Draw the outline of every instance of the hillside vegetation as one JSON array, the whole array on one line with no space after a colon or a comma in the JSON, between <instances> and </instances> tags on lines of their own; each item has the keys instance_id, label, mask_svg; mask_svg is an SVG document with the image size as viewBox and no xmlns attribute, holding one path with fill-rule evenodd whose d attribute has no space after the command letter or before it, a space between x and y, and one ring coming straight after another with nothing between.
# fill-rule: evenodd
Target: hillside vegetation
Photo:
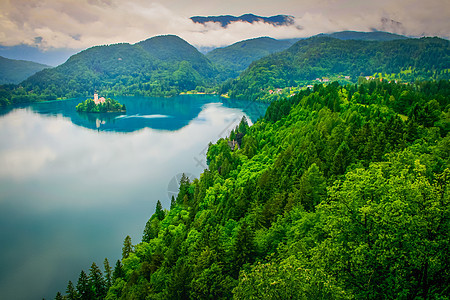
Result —
<instances>
[{"instance_id":1,"label":"hillside vegetation","mask_svg":"<svg viewBox=\"0 0 450 300\"><path fill-rule=\"evenodd\" d=\"M327 36L343 40L356 40L377 41L388 41L402 39L407 39L408 37L401 35L380 31L367 32L349 31L340 31L342 32L337 32L329 34L324 34Z\"/></svg>"},{"instance_id":2,"label":"hillside vegetation","mask_svg":"<svg viewBox=\"0 0 450 300\"><path fill-rule=\"evenodd\" d=\"M206 54L206 56L217 68L220 74L220 78L224 80L237 77L243 71L253 62L270 54L284 50L294 44L290 41L284 41L262 36L261 38L246 40L236 43L227 47L214 49Z\"/></svg>"},{"instance_id":3,"label":"hillside vegetation","mask_svg":"<svg viewBox=\"0 0 450 300\"><path fill-rule=\"evenodd\" d=\"M233 45L212 51L205 56L187 42L176 36L157 36L133 45L129 44L120 44L93 47L74 55L65 63L57 67L40 71L17 86L0 86L0 105L35 101L60 99L78 96L89 96L95 91L112 98L117 95L154 96L171 96L190 91L228 94L232 98L239 98L249 100L273 101L290 95L309 85L336 80L342 84L356 83L361 75L403 82L413 82L417 80L437 80L450 78L450 50L449 41L437 38L403 39L391 34L378 32L366 33L343 32L333 34L347 40L337 39L325 36L319 36L299 41L289 48L283 51L293 41L280 41L268 38L261 38L239 42ZM355 40L354 39L373 39L377 41ZM397 39L386 41L378 41L384 39Z\"/></svg>"},{"instance_id":4,"label":"hillside vegetation","mask_svg":"<svg viewBox=\"0 0 450 300\"><path fill-rule=\"evenodd\" d=\"M75 287L70 281L66 294L71 299L196 299L447 299L450 282L449 233L450 227L450 125L450 81L425 82L409 85L372 81L366 84L341 86L337 83L316 86L288 99L272 102L263 119L248 127L244 118L229 137L210 146L207 155L208 169L191 183L187 177L182 177L178 197L172 199L171 210L164 210L159 201L155 213L147 223L141 242L133 245L129 236L124 241L122 258L112 270L106 260L105 277L95 263L88 273L82 272ZM232 150L229 145L230 139L239 142Z\"/></svg>"},{"instance_id":5,"label":"hillside vegetation","mask_svg":"<svg viewBox=\"0 0 450 300\"><path fill-rule=\"evenodd\" d=\"M262 22L274 25L275 26L286 26L294 24L294 19L292 16L284 15L278 15L269 17L265 17L259 16L252 14L245 14L240 16L225 15L215 16L196 16L189 18L195 23L199 23L204 25L209 22L220 23L222 27L226 27L230 24L236 22L248 22L246 23Z\"/></svg>"},{"instance_id":6,"label":"hillside vegetation","mask_svg":"<svg viewBox=\"0 0 450 300\"><path fill-rule=\"evenodd\" d=\"M108 95L126 94L152 96L173 96L182 91L194 89L198 86L208 86L213 82L216 71L210 62L192 46L177 36L158 36L134 45L126 44L117 44L90 48L73 56L64 64L52 69L45 70L36 74L21 84L25 90L31 92L30 97L34 97L49 99L60 97L86 96L96 90L100 93Z\"/></svg>"},{"instance_id":7,"label":"hillside vegetation","mask_svg":"<svg viewBox=\"0 0 450 300\"><path fill-rule=\"evenodd\" d=\"M222 89L223 93L228 92L230 97L254 100L263 98L269 90L274 90L320 83L317 79L324 80L336 79L343 83L356 82L360 76L372 76L405 82L412 82L416 80L435 79L450 79L450 41L437 38L430 38L382 41L342 40L324 36L319 36L299 41L287 50L265 57L255 62L235 80L225 84ZM344 76L349 76L347 80Z\"/></svg>"},{"instance_id":8,"label":"hillside vegetation","mask_svg":"<svg viewBox=\"0 0 450 300\"><path fill-rule=\"evenodd\" d=\"M17 84L21 82L37 72L50 67L50 66L29 61L9 59L0 56L0 84Z\"/></svg>"}]
</instances>

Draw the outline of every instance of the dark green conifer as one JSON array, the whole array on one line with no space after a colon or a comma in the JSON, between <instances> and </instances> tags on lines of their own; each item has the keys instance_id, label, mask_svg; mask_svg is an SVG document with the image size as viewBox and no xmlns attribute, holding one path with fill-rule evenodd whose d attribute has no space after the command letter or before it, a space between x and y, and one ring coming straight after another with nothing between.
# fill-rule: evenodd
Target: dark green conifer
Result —
<instances>
[{"instance_id":1,"label":"dark green conifer","mask_svg":"<svg viewBox=\"0 0 450 300\"><path fill-rule=\"evenodd\" d=\"M79 299L79 295L72 282L73 281L69 281L67 286L66 293L66 298L69 300L75 300Z\"/></svg>"},{"instance_id":2,"label":"dark green conifer","mask_svg":"<svg viewBox=\"0 0 450 300\"><path fill-rule=\"evenodd\" d=\"M106 284L101 271L94 261L91 266L89 276L89 281L93 295L94 299L103 299L106 295L107 291Z\"/></svg>"},{"instance_id":3,"label":"dark green conifer","mask_svg":"<svg viewBox=\"0 0 450 300\"><path fill-rule=\"evenodd\" d=\"M122 251L122 259L123 259L127 258L132 251L133 251L133 247L131 242L131 238L128 234L124 241Z\"/></svg>"}]
</instances>

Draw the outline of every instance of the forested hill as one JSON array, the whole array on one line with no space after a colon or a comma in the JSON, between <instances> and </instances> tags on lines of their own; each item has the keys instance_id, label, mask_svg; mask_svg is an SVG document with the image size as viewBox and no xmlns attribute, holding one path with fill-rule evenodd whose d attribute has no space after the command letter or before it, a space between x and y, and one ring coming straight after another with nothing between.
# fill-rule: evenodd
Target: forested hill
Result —
<instances>
[{"instance_id":1,"label":"forested hill","mask_svg":"<svg viewBox=\"0 0 450 300\"><path fill-rule=\"evenodd\" d=\"M288 49L261 59L255 62L235 80L224 85L223 93L228 91L231 98L256 99L266 94L268 90L272 90L318 83L316 79L325 80L338 80L342 82L356 82L360 76L372 76L381 77L391 80L399 80L405 82L428 79L450 79L450 41L438 38L426 38L383 41L342 40L324 36L319 36L297 42ZM347 80L344 76L349 76Z\"/></svg>"},{"instance_id":2,"label":"forested hill","mask_svg":"<svg viewBox=\"0 0 450 300\"><path fill-rule=\"evenodd\" d=\"M218 68L221 79L235 78L251 64L252 62L257 60L270 54L284 50L291 46L293 42L286 40L278 40L267 37L261 37L259 38L251 39L238 42L227 47L214 49L206 54L206 57Z\"/></svg>"},{"instance_id":3,"label":"forested hill","mask_svg":"<svg viewBox=\"0 0 450 300\"><path fill-rule=\"evenodd\" d=\"M193 46L179 37L174 35L168 35L164 36L156 36L136 44L143 48L153 56L162 61L170 63L178 63L182 61L187 61L192 65L193 69L206 78L214 78L217 74L216 70L208 59Z\"/></svg>"},{"instance_id":4,"label":"forested hill","mask_svg":"<svg viewBox=\"0 0 450 300\"><path fill-rule=\"evenodd\" d=\"M229 24L237 22L244 22L249 23L262 22L270 24L276 26L286 26L294 24L294 17L286 15L278 15L269 17L265 17L259 16L252 14L246 14L239 16L226 15L216 16L196 16L189 18L195 23L199 23L205 25L210 22L220 23L222 27L227 27Z\"/></svg>"},{"instance_id":5,"label":"forested hill","mask_svg":"<svg viewBox=\"0 0 450 300\"><path fill-rule=\"evenodd\" d=\"M196 49L180 38L175 36L159 36L134 45L126 44L117 44L90 48L73 56L65 63L55 68L42 71L36 74L21 84L26 91L33 91L31 97L35 96L50 99L58 97L71 97L81 95L89 95L95 90L105 95L124 94L163 96L175 95L182 91L194 89L198 86L210 86L214 79L216 72L211 63L200 53Z\"/></svg>"},{"instance_id":6,"label":"forested hill","mask_svg":"<svg viewBox=\"0 0 450 300\"><path fill-rule=\"evenodd\" d=\"M106 277L94 263L88 273L82 271L76 286L70 281L66 293L71 299L135 299L447 299L450 282L449 232L450 228L450 84L449 80L406 85L375 81L364 84L341 86L335 82L326 86L317 85L290 98L272 103L263 119L248 127L245 120L227 137L210 146L207 153L208 169L192 182L183 176L177 198L173 198L170 210L163 210L159 201L155 212L146 225L142 240L133 246L129 237L125 239L122 258L113 271L106 260ZM231 140L239 143L230 149Z\"/></svg>"},{"instance_id":7,"label":"forested hill","mask_svg":"<svg viewBox=\"0 0 450 300\"><path fill-rule=\"evenodd\" d=\"M35 73L44 69L45 68L50 68L50 66L29 61L9 59L4 57L0 56L0 84L15 84L19 83Z\"/></svg>"},{"instance_id":8,"label":"forested hill","mask_svg":"<svg viewBox=\"0 0 450 300\"><path fill-rule=\"evenodd\" d=\"M356 40L377 41L388 41L402 39L407 39L408 37L401 35L380 31L365 32L351 31L340 31L342 32L337 32L329 34L324 34L327 36L343 40Z\"/></svg>"}]
</instances>

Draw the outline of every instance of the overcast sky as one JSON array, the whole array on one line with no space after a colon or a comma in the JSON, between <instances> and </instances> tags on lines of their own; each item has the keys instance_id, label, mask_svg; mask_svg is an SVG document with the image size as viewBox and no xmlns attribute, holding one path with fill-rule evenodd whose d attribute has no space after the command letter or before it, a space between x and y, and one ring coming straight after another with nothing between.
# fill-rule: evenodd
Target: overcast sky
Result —
<instances>
[{"instance_id":1,"label":"overcast sky","mask_svg":"<svg viewBox=\"0 0 450 300\"><path fill-rule=\"evenodd\" d=\"M227 45L244 39L261 36L270 36L276 38L286 38L305 37L324 32L332 32L346 30L369 31L375 29L413 36L440 36L448 39L450 35L450 0L442 0L293 0L209 0L205 1L171 0L148 1L144 0L0 0L0 45L11 46L20 44L37 45L42 49L55 48L70 48L83 49L91 46L123 42L134 43L156 35L175 34L198 46L218 46ZM238 16L247 13L266 16L285 14L295 16L296 25L277 27L267 24L233 23L225 29L216 24L202 25L193 23L188 17L200 15L204 16L229 14Z\"/></svg>"}]
</instances>

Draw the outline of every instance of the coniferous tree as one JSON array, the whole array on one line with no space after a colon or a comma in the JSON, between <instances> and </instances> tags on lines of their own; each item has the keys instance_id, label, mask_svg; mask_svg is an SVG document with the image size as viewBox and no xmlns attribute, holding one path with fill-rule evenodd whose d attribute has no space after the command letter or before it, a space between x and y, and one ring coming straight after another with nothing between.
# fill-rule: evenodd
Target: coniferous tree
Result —
<instances>
[{"instance_id":1,"label":"coniferous tree","mask_svg":"<svg viewBox=\"0 0 450 300\"><path fill-rule=\"evenodd\" d=\"M122 265L120 260L117 260L113 273L112 278L113 283L116 279L121 278L124 276L124 271L123 273Z\"/></svg>"},{"instance_id":2,"label":"coniferous tree","mask_svg":"<svg viewBox=\"0 0 450 300\"><path fill-rule=\"evenodd\" d=\"M233 245L233 257L234 275L237 279L240 270L242 266L246 263L252 263L254 258L255 249L254 240L254 234L247 221L245 220L241 226L238 230L236 238Z\"/></svg>"},{"instance_id":3,"label":"coniferous tree","mask_svg":"<svg viewBox=\"0 0 450 300\"><path fill-rule=\"evenodd\" d=\"M177 196L177 204L183 204L184 196L188 193L188 189L190 185L190 181L188 176L187 176L183 173L181 178L180 181L179 188L179 192Z\"/></svg>"},{"instance_id":4,"label":"coniferous tree","mask_svg":"<svg viewBox=\"0 0 450 300\"><path fill-rule=\"evenodd\" d=\"M248 124L247 119L244 115L241 119L241 120L238 127L238 132L244 134L244 136L247 132L248 127L249 128Z\"/></svg>"},{"instance_id":5,"label":"coniferous tree","mask_svg":"<svg viewBox=\"0 0 450 300\"><path fill-rule=\"evenodd\" d=\"M165 213L162 207L162 205L160 201L161 200L158 200L156 206L155 214L156 216L160 221L164 219L165 215Z\"/></svg>"},{"instance_id":6,"label":"coniferous tree","mask_svg":"<svg viewBox=\"0 0 450 300\"><path fill-rule=\"evenodd\" d=\"M128 257L131 252L132 252L133 248L131 241L131 238L128 234L124 241L122 251L122 259L124 259Z\"/></svg>"},{"instance_id":7,"label":"coniferous tree","mask_svg":"<svg viewBox=\"0 0 450 300\"><path fill-rule=\"evenodd\" d=\"M95 299L103 299L106 295L107 290L105 281L103 277L102 273L98 266L94 262L91 266L90 272L89 275L89 281L94 298Z\"/></svg>"},{"instance_id":8,"label":"coniferous tree","mask_svg":"<svg viewBox=\"0 0 450 300\"><path fill-rule=\"evenodd\" d=\"M112 280L112 269L107 258L106 257L104 261L105 275L105 279L106 287L108 290L110 286L111 288Z\"/></svg>"},{"instance_id":9,"label":"coniferous tree","mask_svg":"<svg viewBox=\"0 0 450 300\"><path fill-rule=\"evenodd\" d=\"M89 279L85 272L82 270L79 277L76 288L81 300L91 300L93 295L91 289Z\"/></svg>"},{"instance_id":10,"label":"coniferous tree","mask_svg":"<svg viewBox=\"0 0 450 300\"><path fill-rule=\"evenodd\" d=\"M173 209L175 207L176 203L176 201L174 195L172 195L171 200L170 209Z\"/></svg>"},{"instance_id":11,"label":"coniferous tree","mask_svg":"<svg viewBox=\"0 0 450 300\"><path fill-rule=\"evenodd\" d=\"M57 292L55 299L56 300L63 300L64 299L61 293L59 292Z\"/></svg>"},{"instance_id":12,"label":"coniferous tree","mask_svg":"<svg viewBox=\"0 0 450 300\"><path fill-rule=\"evenodd\" d=\"M145 227L142 240L146 242L148 242L152 239L157 237L160 227L160 221L159 219L152 216L147 222Z\"/></svg>"},{"instance_id":13,"label":"coniferous tree","mask_svg":"<svg viewBox=\"0 0 450 300\"><path fill-rule=\"evenodd\" d=\"M66 298L69 300L75 300L79 299L79 295L72 282L73 281L69 281L67 286L66 293Z\"/></svg>"}]
</instances>

